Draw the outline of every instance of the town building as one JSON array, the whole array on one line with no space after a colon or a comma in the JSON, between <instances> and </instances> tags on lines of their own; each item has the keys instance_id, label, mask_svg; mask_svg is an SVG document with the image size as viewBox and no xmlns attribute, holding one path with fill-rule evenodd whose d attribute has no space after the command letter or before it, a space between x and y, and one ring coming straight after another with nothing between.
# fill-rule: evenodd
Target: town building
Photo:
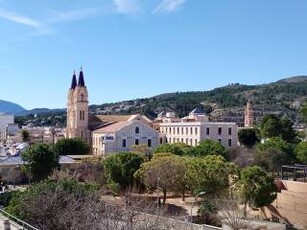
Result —
<instances>
[{"instance_id":1,"label":"town building","mask_svg":"<svg viewBox=\"0 0 307 230\"><path fill-rule=\"evenodd\" d=\"M93 131L92 135L93 139L93 154L106 156L109 154L117 152L130 151L132 146L137 145L145 145L150 149L154 149L158 144L159 137L159 133L154 129L145 123L139 120L134 116L132 114L131 118L126 121L120 121L97 129Z\"/></svg>"},{"instance_id":2,"label":"town building","mask_svg":"<svg viewBox=\"0 0 307 230\"><path fill-rule=\"evenodd\" d=\"M95 115L89 114L88 105L88 92L85 83L83 71L81 70L79 74L78 81L75 72L73 74L71 86L68 93L67 111L67 115L66 138L82 138L92 146L92 154L106 156L113 153L124 151L129 151L133 145L146 145L153 150L158 145L159 137L159 132L152 128L152 121L145 116L137 115L126 116L122 115Z\"/></svg>"},{"instance_id":3,"label":"town building","mask_svg":"<svg viewBox=\"0 0 307 230\"><path fill-rule=\"evenodd\" d=\"M165 113L165 117L162 113L157 119L159 123L160 131L164 136L164 138L160 139L160 143L176 143L180 142L189 145L193 146L197 146L200 141L208 139L218 141L226 147L230 147L237 146L238 141L237 138L237 127L236 123L228 122L210 122L207 115L206 115L198 109L194 109L187 117L179 118L175 117L174 113Z\"/></svg>"},{"instance_id":4,"label":"town building","mask_svg":"<svg viewBox=\"0 0 307 230\"><path fill-rule=\"evenodd\" d=\"M14 116L12 115L1 113L0 116L0 139L2 140L6 140L7 138L8 133L7 132L7 126L11 124L14 124Z\"/></svg>"}]
</instances>

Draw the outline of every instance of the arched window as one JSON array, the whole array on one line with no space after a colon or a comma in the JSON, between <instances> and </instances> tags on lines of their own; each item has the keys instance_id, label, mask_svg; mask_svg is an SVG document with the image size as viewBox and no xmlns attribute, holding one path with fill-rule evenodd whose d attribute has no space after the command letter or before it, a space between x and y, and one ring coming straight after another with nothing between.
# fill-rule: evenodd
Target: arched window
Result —
<instances>
[{"instance_id":1,"label":"arched window","mask_svg":"<svg viewBox=\"0 0 307 230\"><path fill-rule=\"evenodd\" d=\"M135 129L135 133L139 133L139 127L136 127Z\"/></svg>"},{"instance_id":2,"label":"arched window","mask_svg":"<svg viewBox=\"0 0 307 230\"><path fill-rule=\"evenodd\" d=\"M84 95L85 94L81 93L81 101L84 101Z\"/></svg>"}]
</instances>

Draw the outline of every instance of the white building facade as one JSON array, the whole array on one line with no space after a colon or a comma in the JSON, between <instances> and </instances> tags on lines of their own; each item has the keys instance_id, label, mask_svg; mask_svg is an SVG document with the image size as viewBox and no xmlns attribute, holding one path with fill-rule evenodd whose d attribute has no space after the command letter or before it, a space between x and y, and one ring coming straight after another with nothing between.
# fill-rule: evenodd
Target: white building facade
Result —
<instances>
[{"instance_id":1,"label":"white building facade","mask_svg":"<svg viewBox=\"0 0 307 230\"><path fill-rule=\"evenodd\" d=\"M93 155L101 155L105 157L111 154L119 152L127 151L131 151L131 146L136 145L145 145L151 149L155 149L159 143L159 132L152 128L146 124L138 120L134 120L130 121L124 121L118 122L96 130L92 132Z\"/></svg>"},{"instance_id":2,"label":"white building facade","mask_svg":"<svg viewBox=\"0 0 307 230\"><path fill-rule=\"evenodd\" d=\"M178 118L172 119L166 116L166 117L159 126L160 133L164 135L166 141L159 141L162 142L166 142L171 144L180 142L187 144L191 146L197 146L200 141L208 139L213 140L220 142L224 146L229 148L238 145L237 134L238 127L237 127L236 123L230 122L209 122L207 117L198 111L194 110L188 116L183 118L178 121Z\"/></svg>"},{"instance_id":3,"label":"white building facade","mask_svg":"<svg viewBox=\"0 0 307 230\"><path fill-rule=\"evenodd\" d=\"M7 133L7 129L8 125L13 124L14 124L14 116L12 115L4 114L0 114L0 139L2 140L6 139L8 134Z\"/></svg>"}]
</instances>

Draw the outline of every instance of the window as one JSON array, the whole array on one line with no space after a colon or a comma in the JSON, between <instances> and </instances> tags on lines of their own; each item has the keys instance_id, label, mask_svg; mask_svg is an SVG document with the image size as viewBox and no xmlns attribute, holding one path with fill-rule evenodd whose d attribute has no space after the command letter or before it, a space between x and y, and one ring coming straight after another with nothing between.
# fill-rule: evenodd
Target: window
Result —
<instances>
[{"instance_id":1,"label":"window","mask_svg":"<svg viewBox=\"0 0 307 230\"><path fill-rule=\"evenodd\" d=\"M82 92L81 97L81 101L84 101L84 94Z\"/></svg>"},{"instance_id":2,"label":"window","mask_svg":"<svg viewBox=\"0 0 307 230\"><path fill-rule=\"evenodd\" d=\"M230 139L228 139L228 146L232 146L232 140Z\"/></svg>"},{"instance_id":3,"label":"window","mask_svg":"<svg viewBox=\"0 0 307 230\"><path fill-rule=\"evenodd\" d=\"M220 127L218 127L218 135L221 135L222 133L222 128Z\"/></svg>"},{"instance_id":4,"label":"window","mask_svg":"<svg viewBox=\"0 0 307 230\"><path fill-rule=\"evenodd\" d=\"M184 139L182 137L181 139L181 143L184 143Z\"/></svg>"},{"instance_id":5,"label":"window","mask_svg":"<svg viewBox=\"0 0 307 230\"><path fill-rule=\"evenodd\" d=\"M177 134L175 132L175 126L173 129L173 134Z\"/></svg>"},{"instance_id":6,"label":"window","mask_svg":"<svg viewBox=\"0 0 307 230\"><path fill-rule=\"evenodd\" d=\"M230 126L228 129L228 134L231 135L232 135L232 130Z\"/></svg>"},{"instance_id":7,"label":"window","mask_svg":"<svg viewBox=\"0 0 307 230\"><path fill-rule=\"evenodd\" d=\"M193 135L193 128L191 126L190 130L190 134Z\"/></svg>"},{"instance_id":8,"label":"window","mask_svg":"<svg viewBox=\"0 0 307 230\"><path fill-rule=\"evenodd\" d=\"M194 143L196 147L198 143L198 139L193 140L196 142Z\"/></svg>"},{"instance_id":9,"label":"window","mask_svg":"<svg viewBox=\"0 0 307 230\"><path fill-rule=\"evenodd\" d=\"M126 139L123 139L122 142L122 147L125 148L126 148Z\"/></svg>"},{"instance_id":10,"label":"window","mask_svg":"<svg viewBox=\"0 0 307 230\"><path fill-rule=\"evenodd\" d=\"M137 133L138 134L140 130L139 131L139 127L136 127L135 129L135 133Z\"/></svg>"},{"instance_id":11,"label":"window","mask_svg":"<svg viewBox=\"0 0 307 230\"><path fill-rule=\"evenodd\" d=\"M184 133L184 129L185 128L181 127L181 132L182 136Z\"/></svg>"},{"instance_id":12,"label":"window","mask_svg":"<svg viewBox=\"0 0 307 230\"><path fill-rule=\"evenodd\" d=\"M195 127L195 134L196 136L198 132L198 128L196 127Z\"/></svg>"},{"instance_id":13,"label":"window","mask_svg":"<svg viewBox=\"0 0 307 230\"><path fill-rule=\"evenodd\" d=\"M206 135L210 135L210 131L209 127L206 127Z\"/></svg>"},{"instance_id":14,"label":"window","mask_svg":"<svg viewBox=\"0 0 307 230\"><path fill-rule=\"evenodd\" d=\"M148 139L147 142L148 147L151 147L152 145L151 139Z\"/></svg>"},{"instance_id":15,"label":"window","mask_svg":"<svg viewBox=\"0 0 307 230\"><path fill-rule=\"evenodd\" d=\"M135 145L139 145L139 139L135 139Z\"/></svg>"},{"instance_id":16,"label":"window","mask_svg":"<svg viewBox=\"0 0 307 230\"><path fill-rule=\"evenodd\" d=\"M169 129L169 134L171 134L172 133L171 126Z\"/></svg>"},{"instance_id":17,"label":"window","mask_svg":"<svg viewBox=\"0 0 307 230\"><path fill-rule=\"evenodd\" d=\"M178 135L180 131L178 130L180 130L178 126L177 131L177 135Z\"/></svg>"},{"instance_id":18,"label":"window","mask_svg":"<svg viewBox=\"0 0 307 230\"><path fill-rule=\"evenodd\" d=\"M221 143L221 139L218 139L218 142Z\"/></svg>"},{"instance_id":19,"label":"window","mask_svg":"<svg viewBox=\"0 0 307 230\"><path fill-rule=\"evenodd\" d=\"M79 114L80 116L80 120L85 120L85 111L83 110L81 110Z\"/></svg>"},{"instance_id":20,"label":"window","mask_svg":"<svg viewBox=\"0 0 307 230\"><path fill-rule=\"evenodd\" d=\"M188 135L188 127L186 127L186 135Z\"/></svg>"},{"instance_id":21,"label":"window","mask_svg":"<svg viewBox=\"0 0 307 230\"><path fill-rule=\"evenodd\" d=\"M163 142L163 138L161 136L160 138L160 144L164 143Z\"/></svg>"}]
</instances>

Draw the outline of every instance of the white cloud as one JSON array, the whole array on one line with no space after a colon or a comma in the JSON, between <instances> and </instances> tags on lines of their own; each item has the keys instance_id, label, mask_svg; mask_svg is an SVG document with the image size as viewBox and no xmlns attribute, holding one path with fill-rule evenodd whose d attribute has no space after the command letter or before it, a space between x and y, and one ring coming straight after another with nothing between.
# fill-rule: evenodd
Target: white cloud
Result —
<instances>
[{"instance_id":1,"label":"white cloud","mask_svg":"<svg viewBox=\"0 0 307 230\"><path fill-rule=\"evenodd\" d=\"M160 12L172 12L176 10L185 3L185 0L162 0L162 1L153 11L154 14Z\"/></svg>"},{"instance_id":2,"label":"white cloud","mask_svg":"<svg viewBox=\"0 0 307 230\"><path fill-rule=\"evenodd\" d=\"M23 15L19 13L0 8L0 18L19 24L30 27L35 30L29 34L34 35L42 35L54 33L56 31L51 27L54 27L53 24L72 21L80 20L91 17L97 15L102 12L95 8L91 8L79 10L73 10L64 12L52 11L47 12L40 20L36 20L28 16Z\"/></svg>"},{"instance_id":3,"label":"white cloud","mask_svg":"<svg viewBox=\"0 0 307 230\"><path fill-rule=\"evenodd\" d=\"M117 12L125 14L135 14L139 12L140 11L140 7L137 0L113 0L113 3L117 11Z\"/></svg>"},{"instance_id":4,"label":"white cloud","mask_svg":"<svg viewBox=\"0 0 307 230\"><path fill-rule=\"evenodd\" d=\"M48 28L47 28L45 24L37 20L35 20L29 17L19 14L18 13L6 10L0 8L0 18L2 18L12 22L27 26L34 28L37 32L42 33L48 33L50 32Z\"/></svg>"},{"instance_id":5,"label":"white cloud","mask_svg":"<svg viewBox=\"0 0 307 230\"><path fill-rule=\"evenodd\" d=\"M90 17L98 15L101 12L96 8L87 8L89 9L75 10L63 12L57 12L53 11L51 17L48 18L47 21L52 23L63 22L73 21L85 19Z\"/></svg>"}]
</instances>

